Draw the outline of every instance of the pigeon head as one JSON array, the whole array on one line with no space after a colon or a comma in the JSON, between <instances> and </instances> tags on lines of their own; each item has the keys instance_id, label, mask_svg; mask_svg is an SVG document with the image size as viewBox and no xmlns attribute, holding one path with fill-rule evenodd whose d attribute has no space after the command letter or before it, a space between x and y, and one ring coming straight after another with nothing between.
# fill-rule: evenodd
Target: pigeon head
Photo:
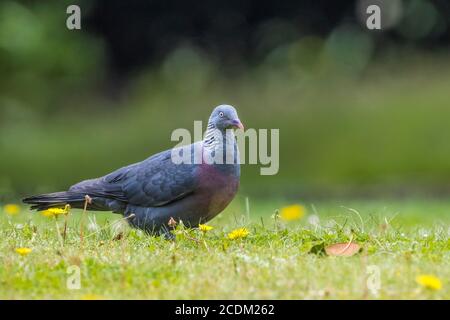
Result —
<instances>
[{"instance_id":1,"label":"pigeon head","mask_svg":"<svg viewBox=\"0 0 450 320\"><path fill-rule=\"evenodd\" d=\"M209 126L213 126L219 130L234 129L244 129L244 127L240 120L234 107L230 105L218 105L213 111L210 117L209 122Z\"/></svg>"}]
</instances>

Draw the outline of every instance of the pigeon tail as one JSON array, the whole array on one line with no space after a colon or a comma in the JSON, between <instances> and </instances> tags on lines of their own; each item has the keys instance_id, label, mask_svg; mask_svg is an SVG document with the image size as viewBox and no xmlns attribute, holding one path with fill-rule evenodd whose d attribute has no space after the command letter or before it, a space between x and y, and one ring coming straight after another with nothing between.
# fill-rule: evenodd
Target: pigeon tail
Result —
<instances>
[{"instance_id":1,"label":"pigeon tail","mask_svg":"<svg viewBox=\"0 0 450 320\"><path fill-rule=\"evenodd\" d=\"M64 207L67 203L73 208L83 208L85 203L85 197L86 195L80 192L62 191L64 192L58 192L38 195L26 198L21 201L27 204L32 204L31 209L40 211L56 207Z\"/></svg>"}]
</instances>

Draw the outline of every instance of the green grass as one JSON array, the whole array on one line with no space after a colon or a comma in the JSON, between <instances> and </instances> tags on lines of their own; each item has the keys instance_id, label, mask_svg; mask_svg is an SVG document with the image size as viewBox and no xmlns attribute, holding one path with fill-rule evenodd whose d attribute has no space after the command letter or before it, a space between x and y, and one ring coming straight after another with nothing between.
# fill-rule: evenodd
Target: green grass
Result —
<instances>
[{"instance_id":1,"label":"green grass","mask_svg":"<svg viewBox=\"0 0 450 320\"><path fill-rule=\"evenodd\" d=\"M287 224L271 217L276 209L289 203L282 200L264 201L251 199L249 215L246 211L244 199L237 199L225 212L209 223L214 229L206 233L178 228L175 242L148 236L137 230L131 229L119 221L120 216L104 213L89 213L85 218L84 241L80 241L79 231L81 212L73 210L70 215L66 241L63 245L57 232L55 220L31 213L24 208L20 214L12 217L0 211L0 299L78 299L91 295L111 299L357 299L371 298L392 299L449 299L450 259L449 223L450 203L436 200L392 201L336 201L304 203L309 212L301 221ZM338 242L344 242L353 239L363 246L364 251L351 257L331 257L321 254L311 253L311 249ZM379 294L375 296L367 290L368 266L379 267L381 280ZM415 280L419 274L433 274L442 280L442 290L432 290L420 286ZM72 265L79 265L81 273L81 290L68 290L66 284L68 277L67 268ZM246 239L230 240L225 237L229 231L242 226L248 227L250 234ZM19 247L29 247L33 250L28 256L21 256L14 251ZM63 229L64 220L62 216L57 220L59 231ZM315 214L321 222L317 225L309 223ZM100 230L96 232L91 225L94 217ZM121 231L124 237L116 237Z\"/></svg>"}]
</instances>

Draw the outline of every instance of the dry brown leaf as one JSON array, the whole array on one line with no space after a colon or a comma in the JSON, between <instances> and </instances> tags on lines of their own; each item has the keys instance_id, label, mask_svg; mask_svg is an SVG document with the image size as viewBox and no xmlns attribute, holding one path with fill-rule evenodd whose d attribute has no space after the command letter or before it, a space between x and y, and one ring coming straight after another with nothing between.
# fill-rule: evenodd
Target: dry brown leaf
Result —
<instances>
[{"instance_id":1,"label":"dry brown leaf","mask_svg":"<svg viewBox=\"0 0 450 320\"><path fill-rule=\"evenodd\" d=\"M168 225L173 228L177 225L177 222L173 219L175 218L171 217L170 218L168 222Z\"/></svg>"},{"instance_id":2,"label":"dry brown leaf","mask_svg":"<svg viewBox=\"0 0 450 320\"><path fill-rule=\"evenodd\" d=\"M358 253L361 248L362 247L358 244L353 242L349 242L345 243L338 243L327 246L325 249L326 254L330 256L343 256L345 257L352 256L357 253Z\"/></svg>"}]
</instances>

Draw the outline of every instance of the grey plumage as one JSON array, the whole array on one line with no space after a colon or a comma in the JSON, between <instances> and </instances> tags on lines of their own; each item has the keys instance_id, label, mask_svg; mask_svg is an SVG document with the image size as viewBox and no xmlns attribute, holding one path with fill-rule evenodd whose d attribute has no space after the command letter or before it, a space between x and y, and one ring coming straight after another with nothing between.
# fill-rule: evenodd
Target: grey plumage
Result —
<instances>
[{"instance_id":1,"label":"grey plumage","mask_svg":"<svg viewBox=\"0 0 450 320\"><path fill-rule=\"evenodd\" d=\"M69 204L74 208L83 208L86 194L93 200L88 206L88 210L111 211L124 215L132 226L142 229L150 233L154 233L167 230L169 219L182 220L185 225L194 227L211 219L223 210L234 197L238 189L240 173L238 148L232 130L227 129L243 128L236 111L232 106L222 105L215 108L210 117L204 140L181 148L180 152L200 152L202 163L187 163L175 164L172 158L172 150L167 150L152 156L141 162L124 167L102 177L83 181L72 186L66 191L34 196L24 199L25 203L32 204L32 209L43 210L53 207L59 207ZM233 162L207 164L206 158L220 154L226 159L231 150ZM223 142L215 136L214 132L222 134Z\"/></svg>"}]
</instances>

